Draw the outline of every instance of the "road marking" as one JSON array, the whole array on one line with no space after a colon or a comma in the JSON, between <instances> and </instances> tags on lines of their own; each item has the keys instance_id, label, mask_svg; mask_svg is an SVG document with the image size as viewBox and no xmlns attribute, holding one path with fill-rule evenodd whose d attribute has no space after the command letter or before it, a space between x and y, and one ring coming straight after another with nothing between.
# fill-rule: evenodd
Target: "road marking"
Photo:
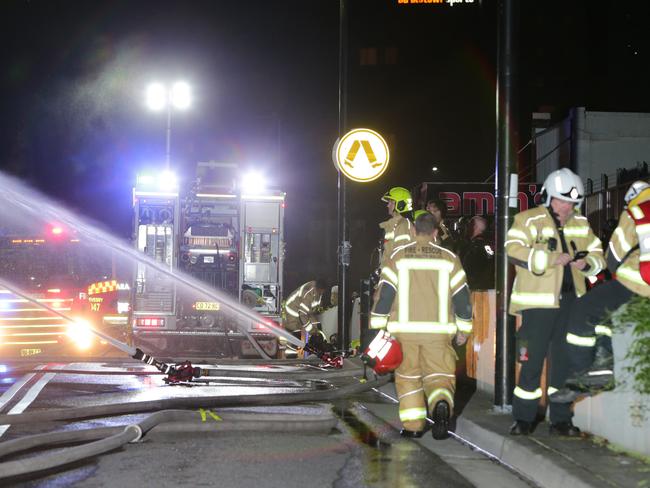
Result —
<instances>
[{"instance_id":1,"label":"road marking","mask_svg":"<svg viewBox=\"0 0 650 488\"><path fill-rule=\"evenodd\" d=\"M55 377L57 373L46 373L31 387L23 397L8 413L9 415L14 414L20 414L32 403L50 380ZM0 437L9 429L10 425L0 425ZM52 366L52 369L63 369L68 365L62 364ZM40 369L42 369L46 366L41 366Z\"/></svg>"},{"instance_id":2,"label":"road marking","mask_svg":"<svg viewBox=\"0 0 650 488\"><path fill-rule=\"evenodd\" d=\"M217 422L222 421L222 418L210 410L208 409L199 408L199 414L200 412L202 422L206 422L207 418L207 413L211 417Z\"/></svg>"},{"instance_id":3,"label":"road marking","mask_svg":"<svg viewBox=\"0 0 650 488\"><path fill-rule=\"evenodd\" d=\"M37 373L31 373L24 376L18 381L13 384L0 398L0 412L2 411L6 404L8 404L24 385L30 381ZM40 365L34 369L42 369L46 366Z\"/></svg>"}]
</instances>

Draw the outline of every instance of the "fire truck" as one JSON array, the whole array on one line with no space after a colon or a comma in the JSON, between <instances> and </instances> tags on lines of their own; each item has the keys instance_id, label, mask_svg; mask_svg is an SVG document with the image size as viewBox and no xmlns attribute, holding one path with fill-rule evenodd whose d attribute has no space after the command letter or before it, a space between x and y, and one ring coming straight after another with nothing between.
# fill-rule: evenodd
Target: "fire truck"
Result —
<instances>
[{"instance_id":1,"label":"fire truck","mask_svg":"<svg viewBox=\"0 0 650 488\"><path fill-rule=\"evenodd\" d=\"M285 194L281 191L264 189L254 175L241 176L237 164L202 162L197 165L196 178L182 192L175 178L169 171L158 175L140 174L133 192L134 224L134 239L136 248L172 272L177 270L198 280L213 290L231 297L264 316L259 322L239 318L219 303L181 285L170 275L143 262L137 264L132 288L131 313L133 343L144 350L164 355L235 357L258 355L246 336L252 337L269 356L274 357L279 353L278 340L265 326L264 320L280 321L283 286L283 243Z\"/></svg>"},{"instance_id":2,"label":"fire truck","mask_svg":"<svg viewBox=\"0 0 650 488\"><path fill-rule=\"evenodd\" d=\"M104 354L108 348L90 332L88 325L102 325L102 321L94 320L88 313L86 298L87 284L99 279L106 280L110 278L111 266L70 230L54 223L38 236L25 233L14 233L0 238L0 274L7 287L0 286L0 356L5 357L91 355ZM77 321L73 322L49 311L46 306ZM115 335L120 336L126 328L124 323ZM31 299L23 298L23 293Z\"/></svg>"}]
</instances>

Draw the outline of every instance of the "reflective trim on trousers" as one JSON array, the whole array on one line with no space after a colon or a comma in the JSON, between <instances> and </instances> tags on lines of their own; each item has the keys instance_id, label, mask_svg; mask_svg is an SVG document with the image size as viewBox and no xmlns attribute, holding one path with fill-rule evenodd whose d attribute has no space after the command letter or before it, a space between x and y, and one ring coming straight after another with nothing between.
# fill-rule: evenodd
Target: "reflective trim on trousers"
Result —
<instances>
[{"instance_id":1,"label":"reflective trim on trousers","mask_svg":"<svg viewBox=\"0 0 650 488\"><path fill-rule=\"evenodd\" d=\"M453 406L454 402L453 396L449 390L444 388L439 388L434 390L428 395L427 400L428 404L433 407L432 403L434 399L440 395L445 396L450 406Z\"/></svg>"},{"instance_id":2,"label":"reflective trim on trousers","mask_svg":"<svg viewBox=\"0 0 650 488\"><path fill-rule=\"evenodd\" d=\"M612 335L612 331L611 327L603 325L596 325L595 327L595 331L596 335L599 335L611 337Z\"/></svg>"},{"instance_id":3,"label":"reflective trim on trousers","mask_svg":"<svg viewBox=\"0 0 650 488\"><path fill-rule=\"evenodd\" d=\"M534 400L538 399L542 397L542 392L541 388L537 388L536 390L532 391L527 391L518 386L514 390L514 396L515 396L524 400Z\"/></svg>"},{"instance_id":4,"label":"reflective trim on trousers","mask_svg":"<svg viewBox=\"0 0 650 488\"><path fill-rule=\"evenodd\" d=\"M400 400L407 396L411 395L416 393L423 392L423 388L418 388L420 389L413 390L403 394L398 397Z\"/></svg>"},{"instance_id":5,"label":"reflective trim on trousers","mask_svg":"<svg viewBox=\"0 0 650 488\"><path fill-rule=\"evenodd\" d=\"M426 419L427 413L427 409L423 407L417 408L409 408L404 410L400 409L399 412L400 421L404 422L422 420Z\"/></svg>"},{"instance_id":6,"label":"reflective trim on trousers","mask_svg":"<svg viewBox=\"0 0 650 488\"><path fill-rule=\"evenodd\" d=\"M596 343L596 337L592 336L579 336L571 333L567 333L566 338L567 343L575 346L582 347L594 347Z\"/></svg>"}]
</instances>

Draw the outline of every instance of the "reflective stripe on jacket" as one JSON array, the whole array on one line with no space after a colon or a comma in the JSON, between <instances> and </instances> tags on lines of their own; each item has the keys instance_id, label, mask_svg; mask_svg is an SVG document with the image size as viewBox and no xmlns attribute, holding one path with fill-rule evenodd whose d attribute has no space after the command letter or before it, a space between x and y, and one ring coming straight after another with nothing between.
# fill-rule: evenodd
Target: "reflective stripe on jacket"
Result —
<instances>
[{"instance_id":1,"label":"reflective stripe on jacket","mask_svg":"<svg viewBox=\"0 0 650 488\"><path fill-rule=\"evenodd\" d=\"M382 260L382 267L384 261L393 251L396 247L407 244L411 241L411 222L406 218L400 215L396 215L378 225L384 230L384 236Z\"/></svg>"},{"instance_id":2,"label":"reflective stripe on jacket","mask_svg":"<svg viewBox=\"0 0 650 488\"><path fill-rule=\"evenodd\" d=\"M640 253L637 229L634 221L628 213L628 211L623 211L619 219L618 225L611 237L608 249L608 263L614 262L615 263L610 270L616 275L616 279L629 290L635 293L643 296L650 297L650 285L644 281L639 272ZM631 202L629 203L635 203L636 199ZM643 196L643 191L639 196ZM635 207L631 205L631 209Z\"/></svg>"},{"instance_id":3,"label":"reflective stripe on jacket","mask_svg":"<svg viewBox=\"0 0 650 488\"><path fill-rule=\"evenodd\" d=\"M541 206L516 214L512 227L508 231L505 247L510 260L516 265L516 275L510 299L509 313L515 314L523 310L534 308L558 308L560 294L565 267L553 265L558 256L563 253L560 237L553 218L546 207ZM575 255L573 244L576 251L589 251L585 259L588 266L587 270L581 271L570 267L576 294L581 297L586 291L585 276L596 276L605 266L601 241L594 234L586 217L574 213L568 220L563 228L568 254ZM553 250L553 239L556 245Z\"/></svg>"},{"instance_id":4,"label":"reflective stripe on jacket","mask_svg":"<svg viewBox=\"0 0 650 488\"><path fill-rule=\"evenodd\" d=\"M415 240L403 246L398 246L386 260L382 269L379 290L379 298L371 313L370 326L375 329L386 327L390 333L420 333L453 334L459 330L465 333L471 332L472 324L472 313L469 290L466 280L466 276L459 259L455 254L430 241L429 236L417 236Z\"/></svg>"}]
</instances>

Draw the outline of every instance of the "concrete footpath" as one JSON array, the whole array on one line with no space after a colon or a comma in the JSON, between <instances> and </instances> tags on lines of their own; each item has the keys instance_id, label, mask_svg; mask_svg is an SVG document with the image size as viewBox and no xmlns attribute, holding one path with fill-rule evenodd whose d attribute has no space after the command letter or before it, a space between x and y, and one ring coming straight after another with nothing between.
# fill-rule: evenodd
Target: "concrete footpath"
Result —
<instances>
[{"instance_id":1,"label":"concrete footpath","mask_svg":"<svg viewBox=\"0 0 650 488\"><path fill-rule=\"evenodd\" d=\"M493 406L492 397L483 393L473 392L471 387L462 384L457 392L458 414L454 431L460 437L490 454L507 465L510 472L515 474L524 485L551 488L569 486L573 488L593 487L650 488L650 463L646 460L617 451L605 442L587 434L577 438L549 436L547 422L540 423L532 435L525 437L508 435L508 430L512 422L511 414L497 411ZM394 383L389 383L380 390L387 397L378 393L368 394L359 399L360 407L399 429L398 408L388 397L396 398ZM441 456L439 445L450 441L434 441L428 431L423 438L415 441ZM466 463L460 462L453 466L471 480L476 476L468 476L467 471L477 469ZM489 483L474 483L478 486L506 486Z\"/></svg>"}]
</instances>

